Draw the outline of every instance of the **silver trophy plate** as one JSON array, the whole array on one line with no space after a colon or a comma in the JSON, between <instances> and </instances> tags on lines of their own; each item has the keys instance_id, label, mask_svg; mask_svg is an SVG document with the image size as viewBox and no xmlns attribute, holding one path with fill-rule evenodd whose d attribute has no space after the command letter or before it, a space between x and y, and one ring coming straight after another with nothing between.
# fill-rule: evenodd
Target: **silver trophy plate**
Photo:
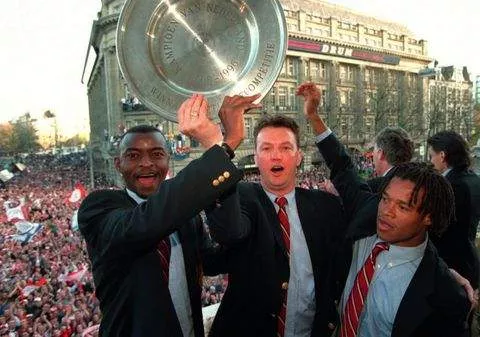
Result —
<instances>
[{"instance_id":1,"label":"silver trophy plate","mask_svg":"<svg viewBox=\"0 0 480 337\"><path fill-rule=\"evenodd\" d=\"M263 98L273 85L282 67L287 47L287 33L284 13L278 0L153 0L126 0L120 16L117 33L117 50L120 67L130 89L146 106L166 119L173 121L177 120L176 112L183 101L194 93L202 93L209 101L210 116L216 118L223 99L227 95L252 95L261 92Z\"/></svg>"}]
</instances>

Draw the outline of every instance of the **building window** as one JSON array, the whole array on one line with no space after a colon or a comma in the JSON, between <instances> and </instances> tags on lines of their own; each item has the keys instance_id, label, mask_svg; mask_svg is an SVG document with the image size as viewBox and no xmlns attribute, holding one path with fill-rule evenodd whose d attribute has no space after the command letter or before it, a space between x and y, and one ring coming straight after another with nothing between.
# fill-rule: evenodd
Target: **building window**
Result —
<instances>
[{"instance_id":1,"label":"building window","mask_svg":"<svg viewBox=\"0 0 480 337\"><path fill-rule=\"evenodd\" d=\"M298 31L298 26L297 24L289 23L287 25L289 31Z\"/></svg>"},{"instance_id":2,"label":"building window","mask_svg":"<svg viewBox=\"0 0 480 337\"><path fill-rule=\"evenodd\" d=\"M279 106L280 110L285 110L285 109L287 105L287 88L285 87L278 87L278 98Z\"/></svg>"},{"instance_id":3,"label":"building window","mask_svg":"<svg viewBox=\"0 0 480 337\"><path fill-rule=\"evenodd\" d=\"M397 125L397 121L395 116L390 116L389 118L388 116L388 120L387 122L389 127L396 127Z\"/></svg>"},{"instance_id":4,"label":"building window","mask_svg":"<svg viewBox=\"0 0 480 337\"><path fill-rule=\"evenodd\" d=\"M344 65L340 65L339 68L339 79L343 81L352 82L353 80L353 68L352 66Z\"/></svg>"},{"instance_id":5,"label":"building window","mask_svg":"<svg viewBox=\"0 0 480 337\"><path fill-rule=\"evenodd\" d=\"M297 109L296 98L296 88L292 87L290 87L289 90L289 99L288 103L290 108L290 110L295 110Z\"/></svg>"},{"instance_id":6,"label":"building window","mask_svg":"<svg viewBox=\"0 0 480 337\"><path fill-rule=\"evenodd\" d=\"M374 133L375 128L374 121L374 117L372 116L365 116L364 121L364 126L366 135L369 139Z\"/></svg>"},{"instance_id":7,"label":"building window","mask_svg":"<svg viewBox=\"0 0 480 337\"><path fill-rule=\"evenodd\" d=\"M306 60L303 62L304 70L304 74L305 78L307 78L311 75L309 75L310 71L310 61Z\"/></svg>"},{"instance_id":8,"label":"building window","mask_svg":"<svg viewBox=\"0 0 480 337\"><path fill-rule=\"evenodd\" d=\"M253 118L245 118L245 135L244 135L246 139L249 139L253 137L252 119Z\"/></svg>"},{"instance_id":9,"label":"building window","mask_svg":"<svg viewBox=\"0 0 480 337\"><path fill-rule=\"evenodd\" d=\"M322 89L321 92L321 101L319 107L323 107L322 108L326 107L327 97L327 91L326 89Z\"/></svg>"},{"instance_id":10,"label":"building window","mask_svg":"<svg viewBox=\"0 0 480 337\"><path fill-rule=\"evenodd\" d=\"M341 116L341 134L343 135L347 135L348 133L348 120L347 116Z\"/></svg>"},{"instance_id":11,"label":"building window","mask_svg":"<svg viewBox=\"0 0 480 337\"><path fill-rule=\"evenodd\" d=\"M326 78L326 64L324 62L320 62L319 65L319 74L320 78Z\"/></svg>"},{"instance_id":12,"label":"building window","mask_svg":"<svg viewBox=\"0 0 480 337\"><path fill-rule=\"evenodd\" d=\"M273 88L270 90L270 94L268 99L268 103L271 107L275 107L276 106L275 93L276 89L275 87L271 87Z\"/></svg>"},{"instance_id":13,"label":"building window","mask_svg":"<svg viewBox=\"0 0 480 337\"><path fill-rule=\"evenodd\" d=\"M295 70L295 66L294 59L292 58L288 58L287 61L287 75L290 76L295 76L296 74Z\"/></svg>"}]
</instances>

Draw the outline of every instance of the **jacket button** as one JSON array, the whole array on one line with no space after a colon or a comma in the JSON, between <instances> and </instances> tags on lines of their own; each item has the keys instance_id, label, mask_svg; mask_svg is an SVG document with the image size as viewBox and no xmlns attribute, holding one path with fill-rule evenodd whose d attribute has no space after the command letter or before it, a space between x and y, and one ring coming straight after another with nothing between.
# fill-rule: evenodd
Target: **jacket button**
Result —
<instances>
[{"instance_id":1,"label":"jacket button","mask_svg":"<svg viewBox=\"0 0 480 337\"><path fill-rule=\"evenodd\" d=\"M288 282L283 282L281 286L281 287L283 290L287 290L288 288Z\"/></svg>"},{"instance_id":2,"label":"jacket button","mask_svg":"<svg viewBox=\"0 0 480 337\"><path fill-rule=\"evenodd\" d=\"M212 185L216 187L217 186L218 186L220 182L216 179L214 181L213 179Z\"/></svg>"}]
</instances>

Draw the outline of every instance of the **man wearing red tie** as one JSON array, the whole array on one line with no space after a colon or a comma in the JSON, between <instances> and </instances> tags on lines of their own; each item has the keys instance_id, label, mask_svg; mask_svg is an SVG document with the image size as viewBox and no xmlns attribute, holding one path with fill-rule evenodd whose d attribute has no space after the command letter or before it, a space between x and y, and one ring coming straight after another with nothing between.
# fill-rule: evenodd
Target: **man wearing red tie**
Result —
<instances>
[{"instance_id":1,"label":"man wearing red tie","mask_svg":"<svg viewBox=\"0 0 480 337\"><path fill-rule=\"evenodd\" d=\"M119 155L115 160L115 166L125 182L125 190L101 190L92 192L82 203L78 214L80 230L86 241L98 297L103 317L100 328L100 336L139 337L204 337L201 308L201 290L199 281L201 277L200 257L211 252L203 249L203 227L194 218L201 210L212 204L241 179L241 173L231 162L232 154L243 138L243 114L246 109L257 107L253 102L258 96L245 97L235 96L226 98L220 112L220 118L225 130L224 139L220 128L208 116L207 100L202 95L194 95L179 108L179 127L181 132L196 139L206 150L202 157L193 161L173 178L164 182L169 166L169 151L164 135L153 126L143 125L130 128L122 137L119 147Z\"/></svg>"},{"instance_id":2,"label":"man wearing red tie","mask_svg":"<svg viewBox=\"0 0 480 337\"><path fill-rule=\"evenodd\" d=\"M330 292L329 275L333 258L346 226L342 208L338 198L322 191L296 188L296 171L302 160L302 155L299 145L299 127L293 119L281 115L267 116L261 118L254 129L255 149L255 161L260 172L260 183L238 183L236 192L229 195L209 215L211 232L216 241L227 246L224 272L229 272L229 284L210 331L210 337L295 337L328 336L333 332L333 325L328 323L335 321L335 306Z\"/></svg>"},{"instance_id":3,"label":"man wearing red tie","mask_svg":"<svg viewBox=\"0 0 480 337\"><path fill-rule=\"evenodd\" d=\"M444 232L453 213L453 192L447 181L425 163L404 163L395 167L384 188L377 194L372 193L367 185L357 174L350 156L317 114L320 92L312 82L299 87L298 94L305 97L305 114L317 136L317 145L331 171L331 178L342 199L350 219L347 237L352 243L347 246L350 251L351 262L339 308L341 315L341 324L338 333L339 337L418 337L431 336L466 337L466 323L470 305L466 292L453 277L447 266L439 256L427 233L438 234ZM340 266L349 264L339 262Z\"/></svg>"}]
</instances>

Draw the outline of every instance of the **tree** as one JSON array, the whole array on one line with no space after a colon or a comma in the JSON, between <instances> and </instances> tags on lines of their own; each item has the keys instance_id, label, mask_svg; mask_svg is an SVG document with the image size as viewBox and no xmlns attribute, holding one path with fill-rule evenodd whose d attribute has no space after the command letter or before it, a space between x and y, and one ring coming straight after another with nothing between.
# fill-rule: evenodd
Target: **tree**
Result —
<instances>
[{"instance_id":1,"label":"tree","mask_svg":"<svg viewBox=\"0 0 480 337\"><path fill-rule=\"evenodd\" d=\"M11 152L12 150L12 144L11 144L13 139L12 134L13 136L13 128L11 124L9 123L3 123L5 124L0 124L0 152L6 152L4 153Z\"/></svg>"},{"instance_id":2,"label":"tree","mask_svg":"<svg viewBox=\"0 0 480 337\"><path fill-rule=\"evenodd\" d=\"M38 142L37 130L35 128L33 124L35 120L31 118L30 114L26 113L14 121L10 122L12 129L12 133L9 152L19 153L36 151L40 148L40 144Z\"/></svg>"}]
</instances>

